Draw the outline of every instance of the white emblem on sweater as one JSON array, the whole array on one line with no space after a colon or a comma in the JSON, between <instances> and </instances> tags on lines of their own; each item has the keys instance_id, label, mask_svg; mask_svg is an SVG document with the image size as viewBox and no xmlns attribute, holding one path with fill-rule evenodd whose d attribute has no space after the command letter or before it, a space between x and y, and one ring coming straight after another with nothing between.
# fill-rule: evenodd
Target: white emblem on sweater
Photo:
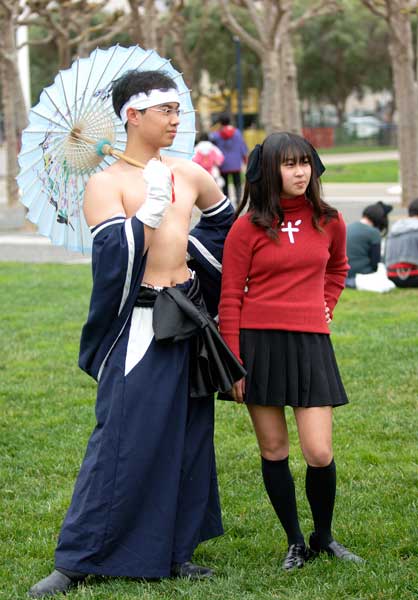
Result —
<instances>
[{"instance_id":1,"label":"white emblem on sweater","mask_svg":"<svg viewBox=\"0 0 418 600\"><path fill-rule=\"evenodd\" d=\"M294 244L295 242L293 234L295 232L299 232L300 230L298 226L301 225L302 221L303 220L299 219L295 221L294 226L292 226L292 222L291 221L287 221L287 226L286 228L283 224L280 231L285 232L287 232L289 237L290 244Z\"/></svg>"}]
</instances>

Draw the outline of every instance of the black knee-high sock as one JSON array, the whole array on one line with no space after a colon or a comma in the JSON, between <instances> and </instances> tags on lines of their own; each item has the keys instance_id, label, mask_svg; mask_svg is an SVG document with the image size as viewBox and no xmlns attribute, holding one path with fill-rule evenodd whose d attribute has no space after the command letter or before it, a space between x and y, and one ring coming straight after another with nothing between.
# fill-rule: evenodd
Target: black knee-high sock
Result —
<instances>
[{"instance_id":1,"label":"black knee-high sock","mask_svg":"<svg viewBox=\"0 0 418 600\"><path fill-rule=\"evenodd\" d=\"M315 538L320 546L327 546L332 540L331 527L335 500L336 488L336 467L333 459L327 467L317 467L307 466L306 477L306 494L311 508L315 530Z\"/></svg>"},{"instance_id":2,"label":"black knee-high sock","mask_svg":"<svg viewBox=\"0 0 418 600\"><path fill-rule=\"evenodd\" d=\"M265 487L272 505L287 535L289 545L297 543L304 543L304 539L300 529L297 512L295 489L294 482L288 464L288 456L285 459L272 461L262 457L262 471Z\"/></svg>"}]
</instances>

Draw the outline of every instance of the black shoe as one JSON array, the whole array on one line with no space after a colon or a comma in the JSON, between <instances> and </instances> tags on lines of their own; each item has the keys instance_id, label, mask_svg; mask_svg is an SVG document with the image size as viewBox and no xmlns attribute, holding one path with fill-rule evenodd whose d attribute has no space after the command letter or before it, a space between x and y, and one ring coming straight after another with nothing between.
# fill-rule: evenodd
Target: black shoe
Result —
<instances>
[{"instance_id":1,"label":"black shoe","mask_svg":"<svg viewBox=\"0 0 418 600\"><path fill-rule=\"evenodd\" d=\"M60 593L65 593L85 579L86 575L81 574L73 578L71 578L57 570L54 570L49 576L43 579L29 589L28 596L32 598L41 598L54 595Z\"/></svg>"},{"instance_id":2,"label":"black shoe","mask_svg":"<svg viewBox=\"0 0 418 600\"><path fill-rule=\"evenodd\" d=\"M360 564L366 562L361 557L355 554L349 550L341 544L334 540L327 545L322 547L317 544L315 538L315 534L312 534L309 541L310 551L314 556L322 552L326 552L329 556L338 558L339 559L347 561L355 562Z\"/></svg>"},{"instance_id":3,"label":"black shoe","mask_svg":"<svg viewBox=\"0 0 418 600\"><path fill-rule=\"evenodd\" d=\"M214 575L214 571L209 568L197 565L189 561L182 563L173 563L171 569L171 576L174 577L196 579L206 578L210 577Z\"/></svg>"},{"instance_id":4,"label":"black shoe","mask_svg":"<svg viewBox=\"0 0 418 600\"><path fill-rule=\"evenodd\" d=\"M288 549L287 554L282 564L282 569L288 571L298 568L303 567L305 563L308 558L308 553L305 544L291 544Z\"/></svg>"}]
</instances>

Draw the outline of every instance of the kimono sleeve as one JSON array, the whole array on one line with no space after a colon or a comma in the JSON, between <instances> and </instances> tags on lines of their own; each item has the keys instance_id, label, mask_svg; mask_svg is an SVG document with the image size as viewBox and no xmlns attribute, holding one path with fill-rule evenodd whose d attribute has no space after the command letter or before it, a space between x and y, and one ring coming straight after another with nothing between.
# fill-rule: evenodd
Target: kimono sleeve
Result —
<instances>
[{"instance_id":1,"label":"kimono sleeve","mask_svg":"<svg viewBox=\"0 0 418 600\"><path fill-rule=\"evenodd\" d=\"M234 218L234 211L228 198L224 197L223 199L203 211L200 219L196 226L190 231L187 250L192 259L189 264L196 272L200 280L202 292L209 313L213 316L217 314L220 294L223 251L224 243Z\"/></svg>"},{"instance_id":2,"label":"kimono sleeve","mask_svg":"<svg viewBox=\"0 0 418 600\"><path fill-rule=\"evenodd\" d=\"M88 316L87 320L82 330L80 345L79 366L93 377L97 378L97 361L104 341L108 338L110 344L113 331L118 328L118 324L123 320L127 301L138 282L145 264L144 253L144 231L142 222L135 217L127 219L122 215L118 215L90 229L93 237L92 264L93 284Z\"/></svg>"}]
</instances>

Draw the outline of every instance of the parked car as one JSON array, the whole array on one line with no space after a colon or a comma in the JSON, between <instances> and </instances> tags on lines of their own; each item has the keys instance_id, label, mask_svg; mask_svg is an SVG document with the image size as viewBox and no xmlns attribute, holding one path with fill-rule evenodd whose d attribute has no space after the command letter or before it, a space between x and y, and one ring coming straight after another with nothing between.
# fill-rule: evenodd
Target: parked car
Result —
<instances>
[{"instance_id":1,"label":"parked car","mask_svg":"<svg viewBox=\"0 0 418 600\"><path fill-rule=\"evenodd\" d=\"M385 127L385 123L376 117L372 116L350 116L344 123L344 127L348 134L360 138L367 138L375 136Z\"/></svg>"}]
</instances>

